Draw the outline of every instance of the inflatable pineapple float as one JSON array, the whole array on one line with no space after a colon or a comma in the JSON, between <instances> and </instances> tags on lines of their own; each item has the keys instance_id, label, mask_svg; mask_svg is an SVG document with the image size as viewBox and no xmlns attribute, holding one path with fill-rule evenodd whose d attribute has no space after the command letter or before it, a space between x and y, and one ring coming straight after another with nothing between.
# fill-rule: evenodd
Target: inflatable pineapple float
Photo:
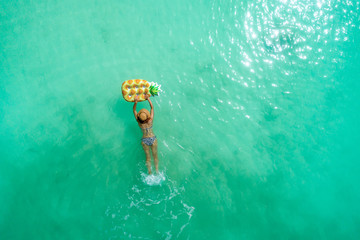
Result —
<instances>
[{"instance_id":1,"label":"inflatable pineapple float","mask_svg":"<svg viewBox=\"0 0 360 240\"><path fill-rule=\"evenodd\" d=\"M125 100L129 102L134 102L135 95L136 96L138 96L138 100L139 102L147 100L145 98L146 95L157 96L161 90L160 88L161 86L156 83L152 82L149 83L148 81L141 79L131 79L133 80L128 80L122 83L122 94Z\"/></svg>"}]
</instances>

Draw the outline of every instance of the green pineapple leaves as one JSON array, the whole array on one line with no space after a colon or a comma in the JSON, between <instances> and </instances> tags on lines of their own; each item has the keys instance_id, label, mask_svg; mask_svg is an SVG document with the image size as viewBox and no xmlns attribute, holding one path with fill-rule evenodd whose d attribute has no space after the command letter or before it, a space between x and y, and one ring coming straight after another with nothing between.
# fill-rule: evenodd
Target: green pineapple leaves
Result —
<instances>
[{"instance_id":1,"label":"green pineapple leaves","mask_svg":"<svg viewBox=\"0 0 360 240\"><path fill-rule=\"evenodd\" d=\"M162 90L161 89L161 85L156 84L158 83L152 82L151 83L151 84L149 88L149 91L152 96L159 96L159 94Z\"/></svg>"}]
</instances>

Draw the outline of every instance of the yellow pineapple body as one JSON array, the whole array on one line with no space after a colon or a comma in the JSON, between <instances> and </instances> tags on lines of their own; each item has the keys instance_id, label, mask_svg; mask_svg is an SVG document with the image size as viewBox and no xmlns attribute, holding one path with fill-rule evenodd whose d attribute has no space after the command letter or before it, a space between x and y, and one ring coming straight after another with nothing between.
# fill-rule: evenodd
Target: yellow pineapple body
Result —
<instances>
[{"instance_id":1,"label":"yellow pineapple body","mask_svg":"<svg viewBox=\"0 0 360 240\"><path fill-rule=\"evenodd\" d=\"M135 95L136 96L138 96L138 100L139 102L147 100L145 98L146 94L150 95L149 91L150 83L145 80L141 79L131 79L133 80L128 80L122 83L122 94L125 100L129 102L134 102Z\"/></svg>"}]
</instances>

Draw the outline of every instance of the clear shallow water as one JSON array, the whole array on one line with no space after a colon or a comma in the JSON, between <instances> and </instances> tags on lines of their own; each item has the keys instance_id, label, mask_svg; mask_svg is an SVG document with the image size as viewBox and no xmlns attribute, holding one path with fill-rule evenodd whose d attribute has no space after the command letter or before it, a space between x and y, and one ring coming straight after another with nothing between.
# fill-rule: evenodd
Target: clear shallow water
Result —
<instances>
[{"instance_id":1,"label":"clear shallow water","mask_svg":"<svg viewBox=\"0 0 360 240\"><path fill-rule=\"evenodd\" d=\"M359 37L359 1L170 1L111 1L74 3L70 1L36 2L16 1L0 2L1 57L0 84L0 234L2 239L271 239L355 239L359 238L359 138ZM162 84L163 94L153 100L155 107L155 131L159 140L160 165L163 177L159 182L145 177L144 155L140 145L141 133L133 119L131 105L122 99L120 89L122 81L133 78L142 78Z\"/></svg>"}]
</instances>

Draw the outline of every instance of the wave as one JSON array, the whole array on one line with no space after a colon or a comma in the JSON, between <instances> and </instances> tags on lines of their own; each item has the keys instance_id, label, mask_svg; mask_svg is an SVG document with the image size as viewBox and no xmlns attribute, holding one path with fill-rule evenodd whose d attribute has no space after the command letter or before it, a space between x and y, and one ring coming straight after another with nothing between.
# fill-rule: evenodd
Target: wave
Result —
<instances>
[{"instance_id":1,"label":"wave","mask_svg":"<svg viewBox=\"0 0 360 240\"><path fill-rule=\"evenodd\" d=\"M105 233L108 239L168 239L189 238L189 233L188 227L191 221L195 208L184 201L183 196L185 191L184 187L179 186L162 172L158 175L148 175L143 172L139 175L140 184L136 184L126 193L127 199L107 208L105 213L107 220L111 221L110 228Z\"/></svg>"}]
</instances>

